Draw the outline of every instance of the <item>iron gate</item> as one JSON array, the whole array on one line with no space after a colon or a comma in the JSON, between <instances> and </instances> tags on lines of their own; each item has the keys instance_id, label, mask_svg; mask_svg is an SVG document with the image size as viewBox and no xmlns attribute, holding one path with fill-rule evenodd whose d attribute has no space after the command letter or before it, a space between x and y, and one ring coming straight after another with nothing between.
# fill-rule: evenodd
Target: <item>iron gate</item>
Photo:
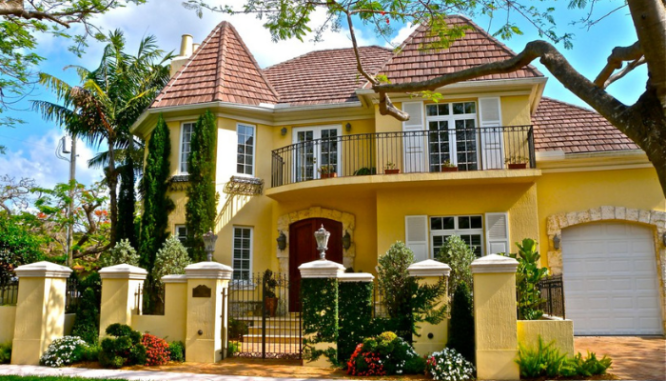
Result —
<instances>
[{"instance_id":1,"label":"iron gate","mask_svg":"<svg viewBox=\"0 0 666 381\"><path fill-rule=\"evenodd\" d=\"M300 307L300 298L290 294L290 281L286 275L267 270L262 273L250 274L248 279L236 279L231 282L228 295L228 356L264 358L278 358L301 359L302 347L302 331ZM296 303L290 308L290 297L296 299Z\"/></svg>"}]
</instances>

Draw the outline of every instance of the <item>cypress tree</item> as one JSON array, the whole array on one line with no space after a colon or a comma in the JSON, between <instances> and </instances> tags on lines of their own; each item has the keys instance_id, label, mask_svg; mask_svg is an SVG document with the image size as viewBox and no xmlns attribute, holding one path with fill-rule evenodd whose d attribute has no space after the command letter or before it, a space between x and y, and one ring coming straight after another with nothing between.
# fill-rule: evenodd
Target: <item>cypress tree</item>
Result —
<instances>
[{"instance_id":1,"label":"cypress tree","mask_svg":"<svg viewBox=\"0 0 666 381\"><path fill-rule=\"evenodd\" d=\"M156 127L152 133L148 146L148 151L142 184L144 207L141 223L141 231L139 251L140 255L139 265L151 272L159 249L168 237L167 226L169 212L174 209L174 203L167 195L170 172L170 162L169 158L171 150L169 130L161 114Z\"/></svg>"},{"instance_id":2,"label":"cypress tree","mask_svg":"<svg viewBox=\"0 0 666 381\"><path fill-rule=\"evenodd\" d=\"M455 291L451 305L451 314L449 336L447 347L454 349L469 361L475 363L475 340L473 310L473 302L470 290L468 285L465 281L460 281Z\"/></svg>"},{"instance_id":3,"label":"cypress tree","mask_svg":"<svg viewBox=\"0 0 666 381\"><path fill-rule=\"evenodd\" d=\"M137 247L137 242L135 234L135 228L134 224L135 204L136 199L135 194L135 188L134 165L131 155L128 155L125 163L120 170L121 182L118 203L118 228L116 238L116 244L124 239L128 240L132 247Z\"/></svg>"},{"instance_id":4,"label":"cypress tree","mask_svg":"<svg viewBox=\"0 0 666 381\"><path fill-rule=\"evenodd\" d=\"M215 153L217 129L214 115L208 109L198 120L192 131L191 140L191 149L188 159L189 186L187 190L188 200L186 204L187 245L190 257L195 263L206 259L206 255L203 236L209 229L213 229L216 214L217 196L215 189Z\"/></svg>"}]
</instances>

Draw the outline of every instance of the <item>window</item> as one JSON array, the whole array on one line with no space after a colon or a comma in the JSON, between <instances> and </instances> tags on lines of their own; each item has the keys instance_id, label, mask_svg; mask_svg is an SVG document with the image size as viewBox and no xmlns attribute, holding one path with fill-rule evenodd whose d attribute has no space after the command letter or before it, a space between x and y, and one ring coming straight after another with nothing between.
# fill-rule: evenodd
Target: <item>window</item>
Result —
<instances>
[{"instance_id":1,"label":"window","mask_svg":"<svg viewBox=\"0 0 666 381\"><path fill-rule=\"evenodd\" d=\"M463 241L473 250L477 257L481 256L483 252L483 229L482 216L478 215L473 215L469 216L456 216L430 217L431 244L433 258L437 254L447 238L452 235L460 236Z\"/></svg>"},{"instance_id":2,"label":"window","mask_svg":"<svg viewBox=\"0 0 666 381\"><path fill-rule=\"evenodd\" d=\"M251 125L239 124L237 126L237 137L238 141L237 150L237 174L253 176L254 174L254 164L255 131L255 127Z\"/></svg>"},{"instance_id":3,"label":"window","mask_svg":"<svg viewBox=\"0 0 666 381\"><path fill-rule=\"evenodd\" d=\"M233 248L233 257L232 261L233 269L233 279L244 281L250 280L251 272L252 248L252 241L253 229L249 227L234 227Z\"/></svg>"},{"instance_id":4,"label":"window","mask_svg":"<svg viewBox=\"0 0 666 381\"><path fill-rule=\"evenodd\" d=\"M430 104L426 106L426 120L428 132L429 168L431 172L439 172L441 165L447 161L457 166L461 171L478 170L478 151L476 123L476 102L458 102L452 103Z\"/></svg>"},{"instance_id":5,"label":"window","mask_svg":"<svg viewBox=\"0 0 666 381\"><path fill-rule=\"evenodd\" d=\"M187 230L186 225L176 225L175 228L175 234L178 240L184 245L186 244L187 238Z\"/></svg>"},{"instance_id":6,"label":"window","mask_svg":"<svg viewBox=\"0 0 666 381\"><path fill-rule=\"evenodd\" d=\"M188 157L191 150L191 136L195 123L183 123L181 127L180 153L180 159L179 172L182 174L188 174Z\"/></svg>"}]
</instances>

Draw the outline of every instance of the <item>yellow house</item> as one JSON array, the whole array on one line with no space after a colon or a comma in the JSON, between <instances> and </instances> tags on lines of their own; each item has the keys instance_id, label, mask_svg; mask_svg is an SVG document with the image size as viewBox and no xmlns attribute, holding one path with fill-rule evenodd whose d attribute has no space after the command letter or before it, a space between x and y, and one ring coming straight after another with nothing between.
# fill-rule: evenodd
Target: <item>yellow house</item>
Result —
<instances>
[{"instance_id":1,"label":"yellow house","mask_svg":"<svg viewBox=\"0 0 666 381\"><path fill-rule=\"evenodd\" d=\"M378 97L357 73L352 48L315 51L268 68L260 68L232 25L222 21L199 46L185 34L180 55L172 63L172 79L132 128L133 133L147 140L162 113L170 129L172 142L170 195L177 206L168 221L173 234L185 236L188 139L197 117L209 109L218 117L216 185L219 196L215 260L234 267L234 280L248 279L251 273L271 269L294 279L299 278L298 265L317 258L313 232L322 225L332 233L326 258L357 270L374 273L377 260L395 241L405 241L419 261L432 258L448 235L460 235L480 255L518 250L513 243L527 237L539 240L543 266L563 276L567 318L573 319L576 334L664 334L666 202L653 167L635 144L592 111L541 96L547 79L532 66L513 73L494 75L441 88L443 99L437 103L409 94L391 94L395 104L410 114L410 120L404 123L378 113ZM393 83L428 79L444 73L514 56L513 52L466 18L451 17L453 23L468 23L472 29L446 51L420 51L426 32L420 28L407 38L398 52L376 46L359 48L366 70L386 74Z\"/></svg>"}]
</instances>

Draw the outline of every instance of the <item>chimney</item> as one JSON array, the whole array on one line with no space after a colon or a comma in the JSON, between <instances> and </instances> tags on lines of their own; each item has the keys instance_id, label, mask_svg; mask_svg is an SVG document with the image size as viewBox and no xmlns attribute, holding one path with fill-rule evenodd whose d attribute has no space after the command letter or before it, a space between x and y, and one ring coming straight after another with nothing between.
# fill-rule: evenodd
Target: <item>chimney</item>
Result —
<instances>
[{"instance_id":1,"label":"chimney","mask_svg":"<svg viewBox=\"0 0 666 381\"><path fill-rule=\"evenodd\" d=\"M171 63L170 68L170 76L173 77L188 61L192 55L194 51L198 48L200 44L193 44L193 39L192 35L188 34L183 34L181 40L180 55L174 58Z\"/></svg>"},{"instance_id":2,"label":"chimney","mask_svg":"<svg viewBox=\"0 0 666 381\"><path fill-rule=\"evenodd\" d=\"M193 53L197 51L200 46L200 44L198 43L194 43L193 46Z\"/></svg>"},{"instance_id":3,"label":"chimney","mask_svg":"<svg viewBox=\"0 0 666 381\"><path fill-rule=\"evenodd\" d=\"M192 54L193 50L193 39L192 35L188 34L184 34L181 39L180 56L187 57L189 58Z\"/></svg>"}]
</instances>

